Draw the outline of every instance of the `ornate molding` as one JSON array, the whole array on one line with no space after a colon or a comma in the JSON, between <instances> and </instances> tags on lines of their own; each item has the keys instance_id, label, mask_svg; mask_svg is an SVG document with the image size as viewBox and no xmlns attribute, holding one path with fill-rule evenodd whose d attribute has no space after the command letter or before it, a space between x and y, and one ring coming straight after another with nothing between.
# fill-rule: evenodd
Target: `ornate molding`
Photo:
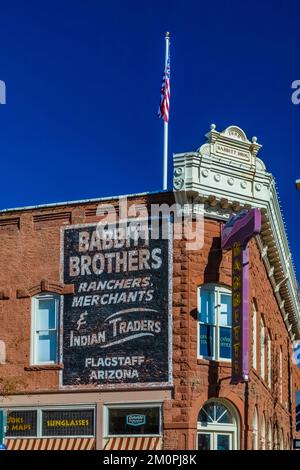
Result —
<instances>
[{"instance_id":1,"label":"ornate molding","mask_svg":"<svg viewBox=\"0 0 300 470\"><path fill-rule=\"evenodd\" d=\"M268 266L268 271L276 295L280 295L280 302L285 301L285 310L288 314L293 326L293 334L300 339L300 303L295 272L292 261L284 222L277 193L275 179L267 170L262 160L257 156L261 146L255 137L249 140L243 130L236 126L229 126L223 132L218 132L214 124L206 136L208 141L195 152L174 154L174 176L179 166L183 181L180 185L180 192L188 197L196 194L198 198L204 201L204 214L208 217L226 221L231 214L246 208L257 207L262 211L261 253L263 260ZM174 183L174 192L179 192Z\"/></svg>"},{"instance_id":2,"label":"ornate molding","mask_svg":"<svg viewBox=\"0 0 300 470\"><path fill-rule=\"evenodd\" d=\"M55 293L61 295L74 294L74 284L69 284L67 285L46 279L42 279L40 283L28 288L21 288L17 289L17 299L32 297L41 293L50 292Z\"/></svg>"}]
</instances>

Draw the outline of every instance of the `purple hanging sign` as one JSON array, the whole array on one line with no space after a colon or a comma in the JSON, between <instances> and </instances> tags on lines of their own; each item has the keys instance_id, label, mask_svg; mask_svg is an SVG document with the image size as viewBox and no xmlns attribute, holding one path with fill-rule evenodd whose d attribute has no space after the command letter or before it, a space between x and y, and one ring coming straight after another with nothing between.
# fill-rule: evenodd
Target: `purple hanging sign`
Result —
<instances>
[{"instance_id":1,"label":"purple hanging sign","mask_svg":"<svg viewBox=\"0 0 300 470\"><path fill-rule=\"evenodd\" d=\"M232 248L232 378L231 382L234 384L247 381L249 376L249 253L248 242L254 235L259 233L261 229L261 214L259 209L253 209L249 211L244 211L235 216L232 216L222 230L221 244L223 250Z\"/></svg>"}]
</instances>

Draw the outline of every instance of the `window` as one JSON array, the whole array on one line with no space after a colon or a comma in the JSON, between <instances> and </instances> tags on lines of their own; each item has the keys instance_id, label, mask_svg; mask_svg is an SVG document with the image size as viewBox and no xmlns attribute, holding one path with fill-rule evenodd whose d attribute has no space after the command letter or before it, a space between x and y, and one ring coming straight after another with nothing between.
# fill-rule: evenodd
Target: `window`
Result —
<instances>
[{"instance_id":1,"label":"window","mask_svg":"<svg viewBox=\"0 0 300 470\"><path fill-rule=\"evenodd\" d=\"M279 354L279 399L281 404L283 400L283 385L282 387L283 381L283 367L282 360L283 362L282 354L282 350L280 347Z\"/></svg>"},{"instance_id":2,"label":"window","mask_svg":"<svg viewBox=\"0 0 300 470\"><path fill-rule=\"evenodd\" d=\"M4 341L0 340L0 364L5 364L6 360L6 346Z\"/></svg>"},{"instance_id":3,"label":"window","mask_svg":"<svg viewBox=\"0 0 300 470\"><path fill-rule=\"evenodd\" d=\"M260 324L260 345L261 355L260 370L261 376L264 381L265 377L265 328L264 323L262 318L261 317Z\"/></svg>"},{"instance_id":4,"label":"window","mask_svg":"<svg viewBox=\"0 0 300 470\"><path fill-rule=\"evenodd\" d=\"M263 413L262 417L261 426L261 449L264 450L266 449L266 444L265 446L266 438L266 423L265 418Z\"/></svg>"},{"instance_id":5,"label":"window","mask_svg":"<svg viewBox=\"0 0 300 470\"><path fill-rule=\"evenodd\" d=\"M7 426L6 437L37 437L37 410L12 410L7 412Z\"/></svg>"},{"instance_id":6,"label":"window","mask_svg":"<svg viewBox=\"0 0 300 470\"><path fill-rule=\"evenodd\" d=\"M150 406L142 405L120 406L110 406L105 409L105 432L106 436L143 435L161 435L161 405L152 405Z\"/></svg>"},{"instance_id":7,"label":"window","mask_svg":"<svg viewBox=\"0 0 300 470\"><path fill-rule=\"evenodd\" d=\"M284 437L282 429L280 432L280 441L279 446L280 450L284 450Z\"/></svg>"},{"instance_id":8,"label":"window","mask_svg":"<svg viewBox=\"0 0 300 470\"><path fill-rule=\"evenodd\" d=\"M239 426L238 415L234 407L226 401L215 398L205 403L198 416L197 433L197 450L236 450L239 446L239 441L238 437L239 431Z\"/></svg>"},{"instance_id":9,"label":"window","mask_svg":"<svg viewBox=\"0 0 300 470\"><path fill-rule=\"evenodd\" d=\"M253 362L252 362L254 370L255 369L257 369L257 316L255 307L253 304L253 325L252 329L253 333Z\"/></svg>"},{"instance_id":10,"label":"window","mask_svg":"<svg viewBox=\"0 0 300 470\"><path fill-rule=\"evenodd\" d=\"M272 423L270 419L268 430L268 449L271 450L272 450Z\"/></svg>"},{"instance_id":11,"label":"window","mask_svg":"<svg viewBox=\"0 0 300 470\"><path fill-rule=\"evenodd\" d=\"M33 364L52 364L58 362L58 350L57 346L58 342L58 330L59 308L59 296L51 294L38 295L32 299L32 339L31 362Z\"/></svg>"},{"instance_id":12,"label":"window","mask_svg":"<svg viewBox=\"0 0 300 470\"><path fill-rule=\"evenodd\" d=\"M207 359L222 360L231 360L231 337L232 315L232 295L230 290L220 286L206 285L199 288L199 340L198 355Z\"/></svg>"},{"instance_id":13,"label":"window","mask_svg":"<svg viewBox=\"0 0 300 470\"><path fill-rule=\"evenodd\" d=\"M269 333L268 332L267 341L267 358L268 376L268 386L270 389L272 384L271 379L271 366L272 362L271 351L271 338Z\"/></svg>"},{"instance_id":14,"label":"window","mask_svg":"<svg viewBox=\"0 0 300 470\"><path fill-rule=\"evenodd\" d=\"M276 426L274 428L274 450L279 450L279 441L278 430Z\"/></svg>"},{"instance_id":15,"label":"window","mask_svg":"<svg viewBox=\"0 0 300 470\"><path fill-rule=\"evenodd\" d=\"M256 406L255 406L253 414L253 420L252 424L253 430L253 450L258 450L258 415Z\"/></svg>"}]
</instances>

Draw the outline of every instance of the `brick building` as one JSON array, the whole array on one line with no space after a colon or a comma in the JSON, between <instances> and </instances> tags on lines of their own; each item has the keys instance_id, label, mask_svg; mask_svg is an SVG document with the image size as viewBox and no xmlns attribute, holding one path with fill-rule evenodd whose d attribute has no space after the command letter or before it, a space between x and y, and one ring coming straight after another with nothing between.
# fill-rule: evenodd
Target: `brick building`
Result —
<instances>
[{"instance_id":1,"label":"brick building","mask_svg":"<svg viewBox=\"0 0 300 470\"><path fill-rule=\"evenodd\" d=\"M300 388L300 373L292 359L292 343L300 337L300 308L297 284L273 178L258 155L260 146L254 137L251 143L240 128L232 126L219 133L212 124L206 143L195 152L174 155L174 192L129 195L126 227L135 215L129 208L145 210L153 216L153 205L171 206L176 203L191 214L195 228L197 210L204 212L203 242L199 248L187 248L187 239L173 237L165 242L158 240L134 240L132 244L101 245L95 234L98 221L113 213L122 221L122 199L116 197L0 211L1 265L0 280L1 362L0 366L1 406L7 413L7 429L6 444L9 449L160 449L289 449L296 434L295 391ZM262 215L261 232L249 241L249 379L234 385L231 380L232 300L232 253L221 249L221 231L229 216L251 208L258 207Z\"/></svg>"}]
</instances>

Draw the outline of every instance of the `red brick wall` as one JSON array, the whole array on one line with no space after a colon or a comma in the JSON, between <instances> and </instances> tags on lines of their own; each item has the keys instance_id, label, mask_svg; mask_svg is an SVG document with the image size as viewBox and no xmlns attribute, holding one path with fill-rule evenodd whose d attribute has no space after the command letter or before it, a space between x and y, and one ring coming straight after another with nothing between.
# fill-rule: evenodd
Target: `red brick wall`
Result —
<instances>
[{"instance_id":1,"label":"red brick wall","mask_svg":"<svg viewBox=\"0 0 300 470\"><path fill-rule=\"evenodd\" d=\"M216 397L229 400L236 408L240 416L241 431L240 438L240 448L253 448L252 419L254 407L258 407L258 429L261 430L261 417L264 412L266 421L266 448L268 444L268 424L270 420L284 433L284 447L292 438L291 433L295 428L290 414L294 414L294 390L290 394L291 380L293 389L300 380L291 375L291 346L282 317L255 240L250 243L250 356L250 362L252 366L252 317L253 313L252 302L255 302L257 310L257 345L258 355L257 362L258 368L256 372L251 366L248 393L248 426L245 417L245 396L246 390L244 384L230 385L231 367L226 362L218 363L197 359L197 288L203 284L211 282L231 287L231 252L222 253L220 246L220 223L213 220L205 219L205 238L203 250L186 253L184 241L174 242L173 305L173 340L174 350L173 354L174 384L174 401L165 404L165 448L172 448L176 441L182 446L186 445L191 449L195 448L198 412L208 399ZM267 345L265 351L265 381L260 378L260 318L262 314L265 325L265 331L269 330L272 342L272 388L267 387ZM283 355L283 399L281 404L279 398L278 353L281 346ZM258 433L259 448L261 444L261 433Z\"/></svg>"}]
</instances>

